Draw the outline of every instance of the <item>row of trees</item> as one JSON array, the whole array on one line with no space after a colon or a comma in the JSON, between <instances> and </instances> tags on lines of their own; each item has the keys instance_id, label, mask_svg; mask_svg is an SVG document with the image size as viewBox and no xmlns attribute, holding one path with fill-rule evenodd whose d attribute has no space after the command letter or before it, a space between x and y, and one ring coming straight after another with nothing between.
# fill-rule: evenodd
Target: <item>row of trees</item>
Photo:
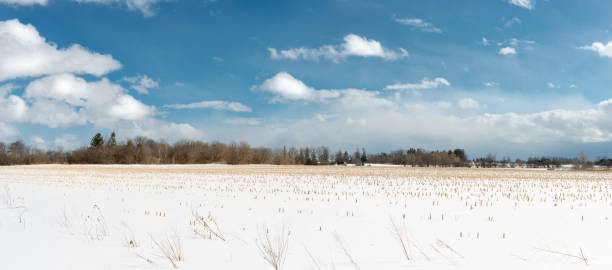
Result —
<instances>
[{"instance_id":1,"label":"row of trees","mask_svg":"<svg viewBox=\"0 0 612 270\"><path fill-rule=\"evenodd\" d=\"M19 140L8 145L0 142L0 165L21 164L57 163L82 164L193 164L216 163L239 164L292 164L315 165L338 164L386 163L417 166L467 166L467 157L463 149L457 149L453 151L428 151L421 149L400 150L387 153L367 154L365 149L357 149L351 154L347 151L338 151L332 154L327 146L318 147L284 148L273 149L264 147L252 147L246 142L224 144L219 142L182 141L172 144L143 137L138 137L121 142L117 142L114 131L106 140L100 132L91 138L89 146L70 151L45 151L27 146Z\"/></svg>"},{"instance_id":2,"label":"row of trees","mask_svg":"<svg viewBox=\"0 0 612 270\"><path fill-rule=\"evenodd\" d=\"M577 158L553 157L529 157L527 160L517 159L513 161L508 157L503 158L499 160L492 154L488 154L486 157L474 159L474 166L479 167L485 168L498 167L515 167L538 168L550 168L552 169L561 167L561 165L570 164L576 163Z\"/></svg>"},{"instance_id":3,"label":"row of trees","mask_svg":"<svg viewBox=\"0 0 612 270\"><path fill-rule=\"evenodd\" d=\"M467 156L464 149L459 149L444 151L427 151L423 149L417 149L411 148L407 150L399 150L388 153L380 153L368 156L368 160L373 163L383 163L400 165L423 166L440 166L447 167L452 166L456 167L469 166Z\"/></svg>"},{"instance_id":4,"label":"row of trees","mask_svg":"<svg viewBox=\"0 0 612 270\"><path fill-rule=\"evenodd\" d=\"M330 152L328 147L277 148L252 147L246 142L224 144L219 142L183 141L171 144L142 137L138 137L118 143L114 131L106 140L100 132L91 138L89 146L70 151L45 151L28 146L21 141L16 141L7 145L0 141L0 165L57 163L96 164L195 164L216 163L239 164L299 164L308 165L381 163L398 165L452 167L474 166L487 168L502 167L557 168L565 164L574 164L576 168L587 169L595 165L612 168L612 158L599 158L594 162L588 160L582 152L575 158L551 157L531 157L526 160L505 158L499 160L492 153L485 157L469 160L464 149L441 151L430 151L415 148L372 154L367 154L365 149L358 149L351 153L344 151Z\"/></svg>"},{"instance_id":5,"label":"row of trees","mask_svg":"<svg viewBox=\"0 0 612 270\"><path fill-rule=\"evenodd\" d=\"M556 169L562 167L562 165L573 165L573 168L578 169L590 169L596 166L609 169L612 168L612 159L606 157L604 158L598 158L594 161L588 160L585 154L581 152L575 158L557 157L530 157L526 160L517 159L513 162L507 157L500 160L496 159L495 155L490 154L483 158L474 159L474 166L486 168L502 167L540 168Z\"/></svg>"},{"instance_id":6,"label":"row of trees","mask_svg":"<svg viewBox=\"0 0 612 270\"><path fill-rule=\"evenodd\" d=\"M608 168L608 169L612 168L612 159L610 158L599 158L595 163L595 165L602 166Z\"/></svg>"}]
</instances>

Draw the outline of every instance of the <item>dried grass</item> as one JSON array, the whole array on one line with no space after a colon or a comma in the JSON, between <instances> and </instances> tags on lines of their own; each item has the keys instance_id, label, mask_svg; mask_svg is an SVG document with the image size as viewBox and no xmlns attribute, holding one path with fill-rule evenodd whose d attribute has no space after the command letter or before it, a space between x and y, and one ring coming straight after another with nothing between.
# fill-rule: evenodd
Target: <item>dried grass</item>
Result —
<instances>
[{"instance_id":1,"label":"dried grass","mask_svg":"<svg viewBox=\"0 0 612 270\"><path fill-rule=\"evenodd\" d=\"M261 255L264 259L267 262L276 270L282 269L286 256L288 248L289 235L287 231L286 227L283 226L281 230L274 234L274 236L271 236L272 233L268 230L260 232L260 237L256 241L257 247Z\"/></svg>"}]
</instances>

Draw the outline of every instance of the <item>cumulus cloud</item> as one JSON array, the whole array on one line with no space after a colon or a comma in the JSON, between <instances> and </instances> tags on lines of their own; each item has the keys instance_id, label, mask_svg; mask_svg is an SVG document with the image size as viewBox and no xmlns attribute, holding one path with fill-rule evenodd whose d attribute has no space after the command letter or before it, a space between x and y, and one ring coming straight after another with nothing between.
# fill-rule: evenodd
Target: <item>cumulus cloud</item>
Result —
<instances>
[{"instance_id":1,"label":"cumulus cloud","mask_svg":"<svg viewBox=\"0 0 612 270\"><path fill-rule=\"evenodd\" d=\"M56 45L45 40L32 25L25 25L16 20L0 21L0 81L17 78L43 76L29 82L21 96L11 94L19 86L9 83L0 86L0 139L14 136L20 133L11 123L26 123L46 125L51 128L66 127L91 124L97 128L111 129L135 136L147 136L169 140L187 138L202 138L202 133L189 124L173 123L155 119L156 108L143 103L127 93L123 87L104 78L98 80L88 81L74 74L85 74L100 76L122 67L112 56L91 52L78 45L73 45L66 49L58 49ZM132 88L142 93L158 86L157 82L144 75L125 79L133 83ZM61 145L61 140L55 144Z\"/></svg>"},{"instance_id":2,"label":"cumulus cloud","mask_svg":"<svg viewBox=\"0 0 612 270\"><path fill-rule=\"evenodd\" d=\"M517 53L515 48L509 47L502 47L498 52L499 54L504 55L516 55Z\"/></svg>"},{"instance_id":3,"label":"cumulus cloud","mask_svg":"<svg viewBox=\"0 0 612 270\"><path fill-rule=\"evenodd\" d=\"M252 87L252 90L258 90L271 93L275 95L271 102L282 102L300 100L322 100L339 97L340 93L335 90L316 90L302 82L301 80L297 79L287 72L280 72L273 77L264 81L261 85Z\"/></svg>"},{"instance_id":4,"label":"cumulus cloud","mask_svg":"<svg viewBox=\"0 0 612 270\"><path fill-rule=\"evenodd\" d=\"M44 124L50 127L68 126L75 124L80 125L90 123L100 127L109 127L122 120L140 120L148 118L155 113L155 109L140 102L127 94L125 89L119 85L111 82L105 78L98 81L90 82L70 74L59 74L45 77L31 82L26 88L24 97L32 101L32 106L29 113L32 123Z\"/></svg>"},{"instance_id":5,"label":"cumulus cloud","mask_svg":"<svg viewBox=\"0 0 612 270\"><path fill-rule=\"evenodd\" d=\"M41 136L37 135L32 135L34 136L31 136L29 142L32 147L43 150L47 150L47 143Z\"/></svg>"},{"instance_id":6,"label":"cumulus cloud","mask_svg":"<svg viewBox=\"0 0 612 270\"><path fill-rule=\"evenodd\" d=\"M214 100L212 101L203 101L194 103L186 104L176 104L164 105L163 107L167 108L180 109L191 109L204 108L208 108L216 110L224 110L238 112L252 112L251 108L245 105L238 102L233 102Z\"/></svg>"},{"instance_id":7,"label":"cumulus cloud","mask_svg":"<svg viewBox=\"0 0 612 270\"><path fill-rule=\"evenodd\" d=\"M418 83L408 83L404 84L398 83L391 85L385 87L386 90L411 90L415 91L431 89L437 88L440 86L450 86L450 83L444 78L438 77L432 80L425 78Z\"/></svg>"},{"instance_id":8,"label":"cumulus cloud","mask_svg":"<svg viewBox=\"0 0 612 270\"><path fill-rule=\"evenodd\" d=\"M100 76L117 69L121 68L121 64L111 56L92 52L76 43L67 48L58 48L56 44L47 41L41 36L34 26L27 24L22 24L19 20L14 20L0 21L0 65L0 81L11 79L61 73L67 72Z\"/></svg>"},{"instance_id":9,"label":"cumulus cloud","mask_svg":"<svg viewBox=\"0 0 612 270\"><path fill-rule=\"evenodd\" d=\"M38 99L33 103L29 109L28 121L32 123L46 125L51 128L64 127L68 127L74 125L83 125L87 124L87 119L85 115L81 113L74 107L66 103L57 100L47 99Z\"/></svg>"},{"instance_id":10,"label":"cumulus cloud","mask_svg":"<svg viewBox=\"0 0 612 270\"><path fill-rule=\"evenodd\" d=\"M28 107L25 101L21 97L14 95L9 95L10 92L17 88L12 84L8 84L6 85L0 86L0 122L4 121L9 122L20 122L25 120L27 116L28 111Z\"/></svg>"},{"instance_id":11,"label":"cumulus cloud","mask_svg":"<svg viewBox=\"0 0 612 270\"><path fill-rule=\"evenodd\" d=\"M425 21L425 20L418 18L395 18L394 20L398 23L405 25L407 25L424 32L441 33L442 33L442 30L436 27L430 23Z\"/></svg>"},{"instance_id":12,"label":"cumulus cloud","mask_svg":"<svg viewBox=\"0 0 612 270\"><path fill-rule=\"evenodd\" d=\"M124 77L123 80L131 84L130 87L131 88L137 91L138 93L143 94L147 94L149 93L148 89L154 89L159 87L159 83L156 81L150 78L146 75L137 75L139 76L129 77Z\"/></svg>"},{"instance_id":13,"label":"cumulus cloud","mask_svg":"<svg viewBox=\"0 0 612 270\"><path fill-rule=\"evenodd\" d=\"M339 45L325 45L318 48L309 48L303 47L284 50L278 50L274 48L268 48L271 59L281 59L300 60L300 59L317 61L322 58L337 62L351 56L366 57L376 57L391 61L400 59L408 56L408 52L402 48L395 50L391 50L383 47L380 42L353 34L350 34L344 37L344 43Z\"/></svg>"},{"instance_id":14,"label":"cumulus cloud","mask_svg":"<svg viewBox=\"0 0 612 270\"><path fill-rule=\"evenodd\" d=\"M465 109L476 109L480 107L480 106L479 102L471 98L463 98L459 100L458 100L457 104L460 108Z\"/></svg>"},{"instance_id":15,"label":"cumulus cloud","mask_svg":"<svg viewBox=\"0 0 612 270\"><path fill-rule=\"evenodd\" d=\"M18 87L15 84L11 83L6 83L8 84L0 85L0 96L4 96L16 89Z\"/></svg>"},{"instance_id":16,"label":"cumulus cloud","mask_svg":"<svg viewBox=\"0 0 612 270\"><path fill-rule=\"evenodd\" d=\"M535 8L535 0L508 0L509 3L523 8L531 10Z\"/></svg>"},{"instance_id":17,"label":"cumulus cloud","mask_svg":"<svg viewBox=\"0 0 612 270\"><path fill-rule=\"evenodd\" d=\"M507 114L485 114L474 119L478 123L493 128L500 128L500 131L508 133L508 140L518 143L534 143L547 141L570 142L612 142L612 99L599 103L595 108L583 110L567 110L561 109L529 114L505 113Z\"/></svg>"},{"instance_id":18,"label":"cumulus cloud","mask_svg":"<svg viewBox=\"0 0 612 270\"><path fill-rule=\"evenodd\" d=\"M4 4L13 5L29 6L34 5L43 5L43 6L47 4L47 0L0 0L0 3Z\"/></svg>"},{"instance_id":19,"label":"cumulus cloud","mask_svg":"<svg viewBox=\"0 0 612 270\"><path fill-rule=\"evenodd\" d=\"M4 139L9 138L15 136L19 134L19 131L13 126L7 123L0 121L0 139Z\"/></svg>"},{"instance_id":20,"label":"cumulus cloud","mask_svg":"<svg viewBox=\"0 0 612 270\"><path fill-rule=\"evenodd\" d=\"M605 57L612 58L612 41L611 41L606 44L604 44L600 42L595 42L590 45L585 45L587 46L580 47L580 49L588 50L597 52L601 57Z\"/></svg>"},{"instance_id":21,"label":"cumulus cloud","mask_svg":"<svg viewBox=\"0 0 612 270\"><path fill-rule=\"evenodd\" d=\"M343 108L350 110L358 110L367 108L388 107L392 107L396 105L387 99L379 97L380 92L376 91L350 88L344 89L334 89L330 90L322 89L318 90L305 84L300 80L285 72L280 72L273 77L265 81L261 85L252 87L252 90L257 90L274 94L270 101L273 103L278 102L299 101L297 100L310 101L320 101L335 102Z\"/></svg>"},{"instance_id":22,"label":"cumulus cloud","mask_svg":"<svg viewBox=\"0 0 612 270\"><path fill-rule=\"evenodd\" d=\"M9 95L10 91L11 92L18 87L12 84L11 84L8 84L0 86L0 139L3 139L14 136L19 134L19 131L12 125L8 123L13 122L22 122L27 118L27 114L28 108L26 103L23 99L18 96L14 95Z\"/></svg>"},{"instance_id":23,"label":"cumulus cloud","mask_svg":"<svg viewBox=\"0 0 612 270\"><path fill-rule=\"evenodd\" d=\"M71 150L75 148L76 148L76 146L80 145L79 140L77 135L73 134L62 134L61 136L57 137L53 140L53 144L55 148L63 150Z\"/></svg>"},{"instance_id":24,"label":"cumulus cloud","mask_svg":"<svg viewBox=\"0 0 612 270\"><path fill-rule=\"evenodd\" d=\"M249 142L256 145L333 145L341 149L349 149L365 146L376 149L397 149L397 141L412 141L425 148L435 149L463 146L472 153L485 153L491 151L508 154L526 156L539 153L548 147L557 149L582 143L612 142L612 100L605 101L586 109L569 110L565 109L549 110L532 113L488 113L464 116L453 112L452 108L433 108L434 103L427 104L413 103L414 106L385 106L348 109L337 100L331 100L327 109L317 112L322 115L334 115L334 117L312 117L275 121L270 121L254 126L243 125L215 136L237 139L231 135L249 133ZM501 147L500 145L511 145L512 147Z\"/></svg>"},{"instance_id":25,"label":"cumulus cloud","mask_svg":"<svg viewBox=\"0 0 612 270\"><path fill-rule=\"evenodd\" d=\"M75 0L76 2L83 3L92 3L108 5L113 4L117 4L125 6L128 10L140 12L145 17L151 17L155 15L155 9L157 4L167 0Z\"/></svg>"},{"instance_id":26,"label":"cumulus cloud","mask_svg":"<svg viewBox=\"0 0 612 270\"><path fill-rule=\"evenodd\" d=\"M148 118L138 121L120 121L114 128L118 133L127 138L132 138L138 136L143 136L154 139L161 139L169 141L176 141L186 139L204 139L204 135L203 132L186 123L177 123L169 122L153 118Z\"/></svg>"}]
</instances>

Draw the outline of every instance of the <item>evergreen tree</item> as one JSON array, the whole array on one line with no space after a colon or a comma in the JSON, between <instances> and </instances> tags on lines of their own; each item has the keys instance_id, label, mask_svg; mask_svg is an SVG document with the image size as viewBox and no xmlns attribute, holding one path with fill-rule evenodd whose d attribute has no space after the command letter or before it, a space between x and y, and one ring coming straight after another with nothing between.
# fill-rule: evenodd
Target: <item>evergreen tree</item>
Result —
<instances>
[{"instance_id":1,"label":"evergreen tree","mask_svg":"<svg viewBox=\"0 0 612 270\"><path fill-rule=\"evenodd\" d=\"M459 158L462 162L466 162L467 160L467 156L464 149L455 149L454 152L455 156Z\"/></svg>"},{"instance_id":2,"label":"evergreen tree","mask_svg":"<svg viewBox=\"0 0 612 270\"><path fill-rule=\"evenodd\" d=\"M344 163L345 161L343 155L341 151L338 151L335 155L335 161L337 164L340 163Z\"/></svg>"},{"instance_id":3,"label":"evergreen tree","mask_svg":"<svg viewBox=\"0 0 612 270\"><path fill-rule=\"evenodd\" d=\"M101 133L96 133L96 135L91 139L90 143L90 147L93 148L98 148L104 145L104 139Z\"/></svg>"},{"instance_id":4,"label":"evergreen tree","mask_svg":"<svg viewBox=\"0 0 612 270\"><path fill-rule=\"evenodd\" d=\"M349 155L347 151L345 151L343 155L343 161L348 163L350 160L350 159Z\"/></svg>"},{"instance_id":5,"label":"evergreen tree","mask_svg":"<svg viewBox=\"0 0 612 270\"><path fill-rule=\"evenodd\" d=\"M115 147L116 145L116 135L114 131L113 131L110 136L109 140L107 141L107 145L111 147Z\"/></svg>"},{"instance_id":6,"label":"evergreen tree","mask_svg":"<svg viewBox=\"0 0 612 270\"><path fill-rule=\"evenodd\" d=\"M364 164L368 161L367 158L366 152L364 147L363 149L362 147L361 163Z\"/></svg>"}]
</instances>

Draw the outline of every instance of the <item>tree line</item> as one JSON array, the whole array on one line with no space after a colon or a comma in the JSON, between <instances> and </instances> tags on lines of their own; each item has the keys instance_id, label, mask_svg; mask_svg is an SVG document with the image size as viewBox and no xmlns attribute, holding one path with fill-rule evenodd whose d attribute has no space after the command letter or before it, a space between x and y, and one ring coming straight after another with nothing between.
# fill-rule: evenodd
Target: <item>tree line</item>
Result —
<instances>
[{"instance_id":1,"label":"tree line","mask_svg":"<svg viewBox=\"0 0 612 270\"><path fill-rule=\"evenodd\" d=\"M559 157L530 157L526 160L518 159L512 162L508 156L499 160L493 154L489 154L485 157L473 159L473 166L480 168L494 168L498 167L505 168L509 167L514 168L518 167L521 168L539 168L556 169L561 168L565 165L572 165L572 168L577 169L592 169L596 166L607 169L612 169L612 159L607 157L600 157L594 160L589 160L583 152L580 152L575 158Z\"/></svg>"},{"instance_id":2,"label":"tree line","mask_svg":"<svg viewBox=\"0 0 612 270\"><path fill-rule=\"evenodd\" d=\"M89 145L70 151L46 151L26 145L21 140L8 144L0 142L0 165L37 164L55 163L60 164L202 164L211 163L244 164L313 165L383 163L400 165L457 167L470 165L465 150L459 149L444 151L430 151L412 148L405 150L368 154L364 148L358 149L351 153L344 151L331 152L329 148L325 146L316 147L284 148L251 147L247 142L234 142L228 143L185 140L170 144L160 140L155 140L144 137L138 137L121 142L117 142L115 131L106 138L100 133L95 134L91 139Z\"/></svg>"},{"instance_id":3,"label":"tree line","mask_svg":"<svg viewBox=\"0 0 612 270\"><path fill-rule=\"evenodd\" d=\"M365 148L357 149L353 152L343 151L331 152L329 148L324 146L316 147L286 148L251 147L247 142L233 142L226 144L219 142L208 142L185 140L170 144L160 140L155 140L144 137L138 137L117 143L115 131L107 139L100 132L91 138L89 145L71 151L53 150L47 151L26 145L20 140L7 144L0 142L0 165L41 164L201 164L211 163L242 164L314 165L343 164L364 164L369 163L411 166L458 167L476 167L487 168L506 167L545 168L554 169L566 164L572 164L579 169L587 169L597 166L610 169L612 165L612 159L605 157L591 161L581 152L576 158L554 157L531 157L526 160L517 159L513 161L508 158L497 159L493 154L469 160L465 150L459 149L440 151L431 151L415 148L370 154L366 153Z\"/></svg>"}]
</instances>

